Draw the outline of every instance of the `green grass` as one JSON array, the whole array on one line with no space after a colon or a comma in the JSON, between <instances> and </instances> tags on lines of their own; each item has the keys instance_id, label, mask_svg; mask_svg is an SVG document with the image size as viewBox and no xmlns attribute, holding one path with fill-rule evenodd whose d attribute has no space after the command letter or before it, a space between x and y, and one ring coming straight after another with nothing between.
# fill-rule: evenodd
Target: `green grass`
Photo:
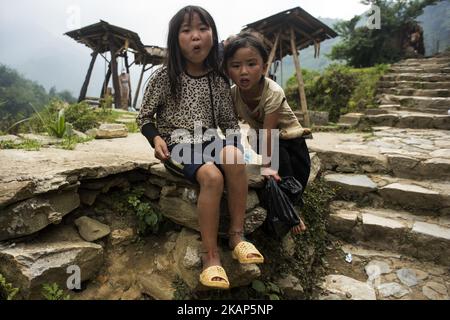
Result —
<instances>
[{"instance_id":1,"label":"green grass","mask_svg":"<svg viewBox=\"0 0 450 320\"><path fill-rule=\"evenodd\" d=\"M0 141L0 149L21 149L29 151L39 151L42 146L40 142L36 140L30 139L26 139L19 143L18 143L11 140Z\"/></svg>"}]
</instances>

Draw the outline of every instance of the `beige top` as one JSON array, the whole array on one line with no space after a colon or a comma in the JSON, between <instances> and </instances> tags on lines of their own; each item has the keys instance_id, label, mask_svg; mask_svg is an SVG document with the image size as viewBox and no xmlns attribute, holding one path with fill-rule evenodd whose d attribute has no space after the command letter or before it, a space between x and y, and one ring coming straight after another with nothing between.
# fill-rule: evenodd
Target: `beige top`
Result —
<instances>
[{"instance_id":1,"label":"beige top","mask_svg":"<svg viewBox=\"0 0 450 320\"><path fill-rule=\"evenodd\" d=\"M233 100L237 112L240 118L244 120L254 129L262 129L263 127L265 115L272 113L278 110L280 115L277 129L280 129L280 139L292 139L302 136L304 131L297 118L288 104L283 89L274 81L266 77L264 87L259 104L254 110L250 110L241 97L238 87L235 85L231 88Z\"/></svg>"}]
</instances>

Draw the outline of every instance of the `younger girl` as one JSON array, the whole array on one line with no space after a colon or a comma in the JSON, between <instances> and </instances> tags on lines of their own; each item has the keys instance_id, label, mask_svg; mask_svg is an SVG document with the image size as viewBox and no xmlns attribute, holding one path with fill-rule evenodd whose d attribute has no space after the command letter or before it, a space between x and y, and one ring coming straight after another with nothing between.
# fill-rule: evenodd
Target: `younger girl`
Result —
<instances>
[{"instance_id":1,"label":"younger girl","mask_svg":"<svg viewBox=\"0 0 450 320\"><path fill-rule=\"evenodd\" d=\"M143 134L154 148L156 157L165 163L168 169L179 173L192 182L200 185L197 207L203 250L202 260L204 269L200 276L200 281L203 285L215 288L228 289L229 285L228 277L221 266L217 242L219 222L219 210L225 179L228 192L228 202L231 219L229 233L230 237L229 244L233 251L233 256L241 263L263 263L263 256L250 242L243 241L244 221L248 184L242 153L233 142L216 138L211 139L204 135L195 134L199 128L201 133L207 129L220 127L224 133L229 129L239 130L238 122L234 112L229 84L219 71L218 58L218 38L215 24L210 14L201 7L187 6L179 11L170 21L167 48L168 56L164 67L155 72L147 87L137 121ZM213 143L218 154L204 155ZM183 161L186 155L191 157L190 161ZM156 113L156 126L152 123Z\"/></svg>"},{"instance_id":2,"label":"younger girl","mask_svg":"<svg viewBox=\"0 0 450 320\"><path fill-rule=\"evenodd\" d=\"M301 126L286 100L283 89L274 81L266 77L268 55L263 43L260 39L250 33L243 33L233 38L225 48L224 57L224 66L228 75L235 84L232 88L232 95L238 115L249 124L252 129L265 129L263 143L267 143L267 154L270 158L272 153L271 138L271 129L280 129L279 152L279 167L278 172L268 164L263 170L263 176L273 176L278 182L282 176L293 176L303 185L303 191L306 187L310 171L310 159L307 146L302 136L307 133ZM306 229L302 221L299 226L295 226L292 230L295 235Z\"/></svg>"}]
</instances>

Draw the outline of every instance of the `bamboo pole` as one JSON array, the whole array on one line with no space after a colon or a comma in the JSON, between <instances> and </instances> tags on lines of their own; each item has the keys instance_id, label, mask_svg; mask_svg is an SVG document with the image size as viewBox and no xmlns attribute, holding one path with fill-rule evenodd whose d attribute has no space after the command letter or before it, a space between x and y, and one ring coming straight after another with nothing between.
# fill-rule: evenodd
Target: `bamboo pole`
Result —
<instances>
[{"instance_id":1,"label":"bamboo pole","mask_svg":"<svg viewBox=\"0 0 450 320\"><path fill-rule=\"evenodd\" d=\"M299 58L299 54L297 50L296 43L295 34L292 26L290 30L291 38L291 48L296 70L296 74L298 85L299 97L300 95L301 108L303 115L304 121L304 125L309 128L310 126L310 120L307 108L307 103L305 94L304 85Z\"/></svg>"},{"instance_id":2,"label":"bamboo pole","mask_svg":"<svg viewBox=\"0 0 450 320\"><path fill-rule=\"evenodd\" d=\"M93 69L98 53L98 51L93 51L91 55L92 57L88 70L86 75L85 80L81 89L78 101L79 102L83 101L86 97L88 87Z\"/></svg>"},{"instance_id":3,"label":"bamboo pole","mask_svg":"<svg viewBox=\"0 0 450 320\"><path fill-rule=\"evenodd\" d=\"M272 47L269 57L268 61L268 65L265 76L267 77L268 76L271 65L275 56L278 43L281 31L279 31L277 35L273 46Z\"/></svg>"}]
</instances>

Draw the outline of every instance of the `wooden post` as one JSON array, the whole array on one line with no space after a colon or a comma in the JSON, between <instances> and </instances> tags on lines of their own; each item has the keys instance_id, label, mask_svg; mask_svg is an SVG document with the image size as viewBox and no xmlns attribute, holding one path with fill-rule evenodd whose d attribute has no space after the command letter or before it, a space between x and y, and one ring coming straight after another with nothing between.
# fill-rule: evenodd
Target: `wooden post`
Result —
<instances>
[{"instance_id":1,"label":"wooden post","mask_svg":"<svg viewBox=\"0 0 450 320\"><path fill-rule=\"evenodd\" d=\"M91 55L92 57L87 73L85 80L81 89L78 101L79 102L83 101L86 97L86 95L90 79L92 72L98 53L98 51L93 51Z\"/></svg>"},{"instance_id":2,"label":"wooden post","mask_svg":"<svg viewBox=\"0 0 450 320\"><path fill-rule=\"evenodd\" d=\"M125 64L127 73L129 77L128 85L129 87L129 91L128 104L127 109L130 105L131 106L132 99L131 90L131 77L129 69L128 56L126 50L124 56L125 60Z\"/></svg>"},{"instance_id":3,"label":"wooden post","mask_svg":"<svg viewBox=\"0 0 450 320\"><path fill-rule=\"evenodd\" d=\"M265 75L266 77L268 76L271 65L275 56L281 31L279 31L274 42L274 44L271 50L268 61L268 65L267 70Z\"/></svg>"},{"instance_id":4,"label":"wooden post","mask_svg":"<svg viewBox=\"0 0 450 320\"><path fill-rule=\"evenodd\" d=\"M135 95L133 104L133 108L136 109L137 102L141 85L142 83L143 76L145 71L145 64L143 64L141 74L138 83Z\"/></svg>"},{"instance_id":5,"label":"wooden post","mask_svg":"<svg viewBox=\"0 0 450 320\"><path fill-rule=\"evenodd\" d=\"M111 38L110 40L111 62L111 70L113 79L114 97L115 108L120 109L118 108L122 108L121 102L120 91L120 86L118 74L117 55L117 50L112 42Z\"/></svg>"},{"instance_id":6,"label":"wooden post","mask_svg":"<svg viewBox=\"0 0 450 320\"><path fill-rule=\"evenodd\" d=\"M282 62L283 56L283 50L282 41L280 44L280 83L282 87L283 85L283 60Z\"/></svg>"},{"instance_id":7,"label":"wooden post","mask_svg":"<svg viewBox=\"0 0 450 320\"><path fill-rule=\"evenodd\" d=\"M298 88L300 99L301 105L301 109L303 114L304 122L305 127L310 127L310 120L307 108L307 103L305 94L304 85L301 69L299 59L299 54L297 50L296 43L295 34L292 26L290 30L291 35L290 39L291 43L291 48L294 61L296 69L296 75L298 83Z\"/></svg>"},{"instance_id":8,"label":"wooden post","mask_svg":"<svg viewBox=\"0 0 450 320\"><path fill-rule=\"evenodd\" d=\"M101 92L100 97L100 98L104 98L105 95L107 90L108 84L110 80L111 76L111 61L108 65L108 69L106 74L105 77Z\"/></svg>"}]
</instances>

